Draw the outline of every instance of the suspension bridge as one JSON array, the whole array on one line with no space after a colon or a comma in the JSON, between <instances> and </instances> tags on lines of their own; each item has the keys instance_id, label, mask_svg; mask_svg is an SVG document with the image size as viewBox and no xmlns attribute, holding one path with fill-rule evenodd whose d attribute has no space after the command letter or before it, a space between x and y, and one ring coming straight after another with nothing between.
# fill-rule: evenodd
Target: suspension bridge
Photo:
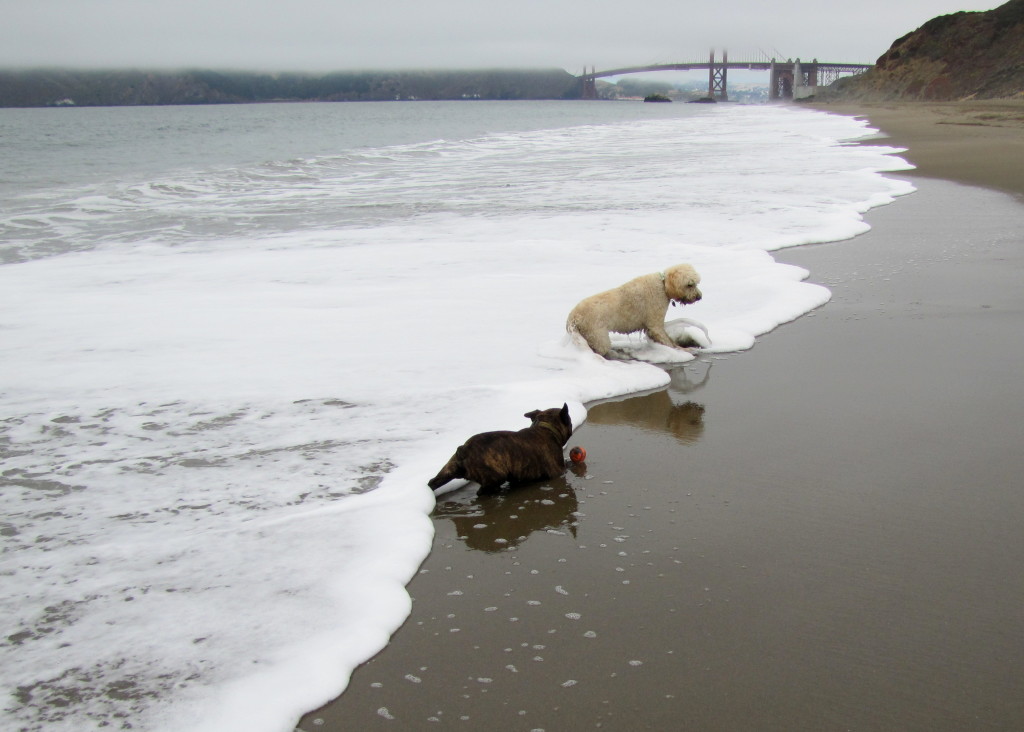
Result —
<instances>
[{"instance_id":1,"label":"suspension bridge","mask_svg":"<svg viewBox=\"0 0 1024 732\"><path fill-rule=\"evenodd\" d=\"M821 62L816 59L804 62L798 58L781 61L763 52L748 54L746 60L730 60L727 49L722 51L720 59L716 59L716 51L712 48L707 60L702 60L678 63L661 63L639 66L618 68L598 71L595 66L578 77L582 86L582 99L597 99L596 79L659 71L683 71L708 70L708 97L717 101L728 101L727 79L729 70L770 71L769 97L773 100L806 98L813 95L818 87L830 84L841 76L861 73L871 68L872 64Z\"/></svg>"}]
</instances>

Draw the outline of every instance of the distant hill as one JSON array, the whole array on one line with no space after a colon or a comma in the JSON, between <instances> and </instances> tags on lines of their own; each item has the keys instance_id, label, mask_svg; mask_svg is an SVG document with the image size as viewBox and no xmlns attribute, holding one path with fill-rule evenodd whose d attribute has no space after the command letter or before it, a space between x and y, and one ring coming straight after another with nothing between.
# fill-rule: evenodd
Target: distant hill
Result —
<instances>
[{"instance_id":1,"label":"distant hill","mask_svg":"<svg viewBox=\"0 0 1024 732\"><path fill-rule=\"evenodd\" d=\"M273 101L349 101L491 99L562 99L580 97L579 82L563 69L547 70L415 71L370 72L344 72L319 75L200 71L167 72L50 70L0 71L0 107L166 105L268 102Z\"/></svg>"},{"instance_id":2,"label":"distant hill","mask_svg":"<svg viewBox=\"0 0 1024 732\"><path fill-rule=\"evenodd\" d=\"M960 12L935 18L916 30L895 41L887 52L880 57L873 68L862 75L840 79L819 97L881 101L896 100L947 101L969 99L1024 98L1024 0L1011 0L1000 7L984 12Z\"/></svg>"}]
</instances>

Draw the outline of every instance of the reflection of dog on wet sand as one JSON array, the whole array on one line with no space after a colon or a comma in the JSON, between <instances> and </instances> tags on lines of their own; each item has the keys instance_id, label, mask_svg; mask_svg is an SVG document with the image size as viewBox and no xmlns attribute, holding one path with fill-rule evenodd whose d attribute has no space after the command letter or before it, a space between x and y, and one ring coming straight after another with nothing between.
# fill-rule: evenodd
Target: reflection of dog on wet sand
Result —
<instances>
[{"instance_id":1,"label":"reflection of dog on wet sand","mask_svg":"<svg viewBox=\"0 0 1024 732\"><path fill-rule=\"evenodd\" d=\"M666 389L643 396L599 404L589 409L588 422L597 425L630 425L647 431L668 433L681 443L688 444L696 443L703 435L705 406L692 401L676 404Z\"/></svg>"},{"instance_id":2,"label":"reflection of dog on wet sand","mask_svg":"<svg viewBox=\"0 0 1024 732\"><path fill-rule=\"evenodd\" d=\"M531 426L518 431L500 431L481 433L470 437L455 453L437 475L427 482L431 489L436 490L455 478L464 479L480 484L482 492L496 491L506 482L512 485L540 481L561 475L566 468L562 450L573 431L567 403L560 408L535 410L524 415L531 420Z\"/></svg>"},{"instance_id":3,"label":"reflection of dog on wet sand","mask_svg":"<svg viewBox=\"0 0 1024 732\"><path fill-rule=\"evenodd\" d=\"M459 537L464 540L467 548L493 552L497 552L516 547L534 533L549 531L564 532L576 537L579 505L575 490L561 477L509 492L476 496L468 500L464 495L440 502L435 509L434 516L451 520Z\"/></svg>"},{"instance_id":4,"label":"reflection of dog on wet sand","mask_svg":"<svg viewBox=\"0 0 1024 732\"><path fill-rule=\"evenodd\" d=\"M623 333L644 332L652 341L673 348L682 347L665 331L665 316L671 302L690 304L700 300L702 295L698 287L701 278L691 265L681 264L667 268L664 272L642 275L618 287L586 298L576 305L568 316L566 327L570 333L580 335L595 353L606 357L611 349L610 332Z\"/></svg>"}]
</instances>

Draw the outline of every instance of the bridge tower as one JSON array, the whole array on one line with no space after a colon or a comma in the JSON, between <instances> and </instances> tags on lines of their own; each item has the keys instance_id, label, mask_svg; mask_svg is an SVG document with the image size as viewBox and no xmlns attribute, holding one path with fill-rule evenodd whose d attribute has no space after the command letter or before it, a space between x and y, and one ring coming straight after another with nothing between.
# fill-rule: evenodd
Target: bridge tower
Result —
<instances>
[{"instance_id":1,"label":"bridge tower","mask_svg":"<svg viewBox=\"0 0 1024 732\"><path fill-rule=\"evenodd\" d=\"M816 58L811 63L804 63L798 58L794 65L793 78L794 76L793 89L793 99L800 99L806 98L816 94L818 85L818 62Z\"/></svg>"},{"instance_id":2,"label":"bridge tower","mask_svg":"<svg viewBox=\"0 0 1024 732\"><path fill-rule=\"evenodd\" d=\"M722 56L722 64L716 64L715 59L715 51L711 48L709 60L709 78L708 97L717 101L727 101L727 79L728 51L723 49Z\"/></svg>"},{"instance_id":3,"label":"bridge tower","mask_svg":"<svg viewBox=\"0 0 1024 732\"><path fill-rule=\"evenodd\" d=\"M793 97L794 76L792 63L779 63L773 57L770 67L770 81L769 96L771 100L790 99Z\"/></svg>"},{"instance_id":4,"label":"bridge tower","mask_svg":"<svg viewBox=\"0 0 1024 732\"><path fill-rule=\"evenodd\" d=\"M593 100L597 99L596 77L593 75L596 71L596 66L592 66L590 75L588 75L586 67L584 67L583 75L581 76L582 88L581 98L585 100Z\"/></svg>"}]
</instances>

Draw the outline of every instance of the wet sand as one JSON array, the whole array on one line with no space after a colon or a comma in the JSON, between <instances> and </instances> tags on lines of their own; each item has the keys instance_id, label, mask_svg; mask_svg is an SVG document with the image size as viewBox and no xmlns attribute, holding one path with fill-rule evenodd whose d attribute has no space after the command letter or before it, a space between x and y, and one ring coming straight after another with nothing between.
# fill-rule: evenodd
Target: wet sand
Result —
<instances>
[{"instance_id":1,"label":"wet sand","mask_svg":"<svg viewBox=\"0 0 1024 732\"><path fill-rule=\"evenodd\" d=\"M435 515L435 548L410 586L414 612L384 651L357 670L341 699L301 719L301 730L447 729L484 730L1024 730L1024 409L1024 338L1024 205L1005 194L917 177L918 192L867 214L873 230L851 241L787 250L776 257L805 267L834 293L830 304L764 337L748 352L704 357L673 372L673 385L662 391L598 405L570 443L588 448L587 466L546 485L479 500L467 489L440 498Z\"/></svg>"}]
</instances>

